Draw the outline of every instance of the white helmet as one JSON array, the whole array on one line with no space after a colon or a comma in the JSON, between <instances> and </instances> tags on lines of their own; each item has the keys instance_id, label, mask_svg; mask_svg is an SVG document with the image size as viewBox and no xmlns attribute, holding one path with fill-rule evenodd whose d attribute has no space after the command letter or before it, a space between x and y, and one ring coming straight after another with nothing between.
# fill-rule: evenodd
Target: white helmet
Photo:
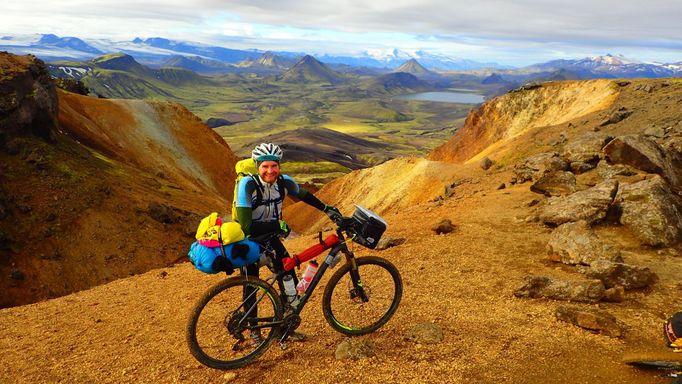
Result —
<instances>
[{"instance_id":1,"label":"white helmet","mask_svg":"<svg viewBox=\"0 0 682 384\"><path fill-rule=\"evenodd\" d=\"M256 146L252 152L252 159L257 162L268 161L275 161L280 162L282 158L283 153L281 149L278 145L270 143L262 143Z\"/></svg>"}]
</instances>

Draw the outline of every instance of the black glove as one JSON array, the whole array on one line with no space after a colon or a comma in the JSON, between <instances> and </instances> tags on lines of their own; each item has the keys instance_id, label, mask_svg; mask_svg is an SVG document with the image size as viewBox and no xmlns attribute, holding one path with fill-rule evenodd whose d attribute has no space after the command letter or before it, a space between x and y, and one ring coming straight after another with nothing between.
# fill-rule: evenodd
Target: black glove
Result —
<instances>
[{"instance_id":1,"label":"black glove","mask_svg":"<svg viewBox=\"0 0 682 384\"><path fill-rule=\"evenodd\" d=\"M325 205L323 212L326 213L329 218L333 220L342 217L341 213L340 212L337 208L333 206Z\"/></svg>"},{"instance_id":2,"label":"black glove","mask_svg":"<svg viewBox=\"0 0 682 384\"><path fill-rule=\"evenodd\" d=\"M232 274L234 270L232 264L229 260L224 257L220 256L218 256L214 261L212 265L212 268L217 271L222 271L226 273L228 275Z\"/></svg>"}]
</instances>

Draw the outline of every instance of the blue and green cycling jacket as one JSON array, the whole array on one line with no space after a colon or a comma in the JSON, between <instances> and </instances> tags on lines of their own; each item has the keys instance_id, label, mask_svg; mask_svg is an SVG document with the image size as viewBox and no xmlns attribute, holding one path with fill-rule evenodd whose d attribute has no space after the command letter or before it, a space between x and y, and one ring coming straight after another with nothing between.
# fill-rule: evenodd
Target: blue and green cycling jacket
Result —
<instances>
[{"instance_id":1,"label":"blue and green cycling jacket","mask_svg":"<svg viewBox=\"0 0 682 384\"><path fill-rule=\"evenodd\" d=\"M284 198L288 195L299 198L307 204L324 211L325 205L311 193L300 187L289 175L281 175L277 182L271 184L263 182L259 175L242 177L237 187L236 206L233 219L239 223L246 235L252 235L256 236L277 231L279 227L279 221L282 217L282 207ZM259 201L259 189L261 197Z\"/></svg>"}]
</instances>

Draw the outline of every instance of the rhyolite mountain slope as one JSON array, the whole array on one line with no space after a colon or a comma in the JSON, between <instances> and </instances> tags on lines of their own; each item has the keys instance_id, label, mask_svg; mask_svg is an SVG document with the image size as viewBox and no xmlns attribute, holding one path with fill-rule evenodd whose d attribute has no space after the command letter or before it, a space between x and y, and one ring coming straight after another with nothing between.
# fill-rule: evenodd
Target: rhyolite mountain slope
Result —
<instances>
[{"instance_id":1,"label":"rhyolite mountain slope","mask_svg":"<svg viewBox=\"0 0 682 384\"><path fill-rule=\"evenodd\" d=\"M183 255L197 218L211 210L224 212L231 197L236 158L223 140L180 104L131 100L106 100L78 95L54 89L44 66L34 58L4 54L0 55L2 73L1 88L15 98L1 106L4 118L0 127L2 168L0 194L1 255L0 270L1 307L24 304L69 293L171 263Z\"/></svg>"}]
</instances>

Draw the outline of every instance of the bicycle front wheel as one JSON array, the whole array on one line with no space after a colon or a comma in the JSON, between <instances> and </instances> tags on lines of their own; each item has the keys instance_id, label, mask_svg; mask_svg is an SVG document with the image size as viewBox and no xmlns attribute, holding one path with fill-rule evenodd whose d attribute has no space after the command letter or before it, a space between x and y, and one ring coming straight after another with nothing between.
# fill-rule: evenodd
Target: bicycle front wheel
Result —
<instances>
[{"instance_id":1,"label":"bicycle front wheel","mask_svg":"<svg viewBox=\"0 0 682 384\"><path fill-rule=\"evenodd\" d=\"M282 320L282 304L276 291L263 280L256 278L233 277L220 282L209 289L199 300L192 310L186 329L186 336L191 354L204 365L218 369L230 369L242 367L252 361L266 350L276 336Z\"/></svg>"},{"instance_id":2,"label":"bicycle front wheel","mask_svg":"<svg viewBox=\"0 0 682 384\"><path fill-rule=\"evenodd\" d=\"M350 336L362 335L373 332L388 322L397 309L401 299L403 286L400 274L396 267L387 260L379 257L369 256L354 259L354 263L348 263L334 273L326 286L322 302L324 315L329 324L337 331Z\"/></svg>"}]
</instances>

